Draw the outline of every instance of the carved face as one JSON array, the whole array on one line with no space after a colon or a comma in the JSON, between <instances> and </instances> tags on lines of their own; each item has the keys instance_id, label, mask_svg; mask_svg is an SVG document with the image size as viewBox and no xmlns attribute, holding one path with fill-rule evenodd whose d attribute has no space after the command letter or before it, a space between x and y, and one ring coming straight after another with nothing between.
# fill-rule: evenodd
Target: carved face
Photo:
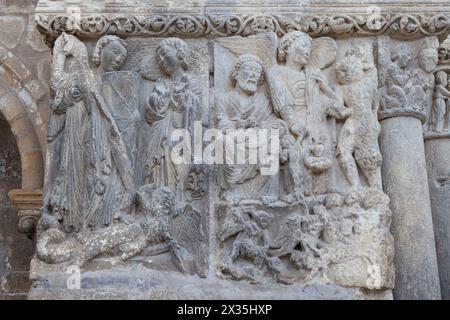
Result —
<instances>
[{"instance_id":1,"label":"carved face","mask_svg":"<svg viewBox=\"0 0 450 320\"><path fill-rule=\"evenodd\" d=\"M410 51L404 49L399 51L396 58L396 59L400 68L406 68L410 62L412 57Z\"/></svg>"},{"instance_id":2,"label":"carved face","mask_svg":"<svg viewBox=\"0 0 450 320\"><path fill-rule=\"evenodd\" d=\"M352 57L347 57L337 64L335 68L335 73L338 83L342 85L356 81L362 78L363 74L363 67L361 62L359 59Z\"/></svg>"},{"instance_id":3,"label":"carved face","mask_svg":"<svg viewBox=\"0 0 450 320\"><path fill-rule=\"evenodd\" d=\"M112 41L106 45L103 49L101 53L101 62L102 66L105 71L115 71L120 69L124 64L127 57L127 51L125 47L118 41Z\"/></svg>"},{"instance_id":4,"label":"carved face","mask_svg":"<svg viewBox=\"0 0 450 320\"><path fill-rule=\"evenodd\" d=\"M159 64L161 68L162 71L168 75L172 75L175 72L180 68L181 68L181 63L178 58L176 48L175 48L171 46L162 46L157 52Z\"/></svg>"},{"instance_id":5,"label":"carved face","mask_svg":"<svg viewBox=\"0 0 450 320\"><path fill-rule=\"evenodd\" d=\"M254 61L246 61L242 63L242 64L236 76L236 85L240 88L245 92L249 94L253 94L257 91L257 87L262 73L262 66L258 62Z\"/></svg>"},{"instance_id":6,"label":"carved face","mask_svg":"<svg viewBox=\"0 0 450 320\"><path fill-rule=\"evenodd\" d=\"M300 38L293 41L293 43L288 47L287 54L288 52L287 59L289 60L300 67L302 67L308 63L309 58L311 51L311 47L309 43Z\"/></svg>"},{"instance_id":7,"label":"carved face","mask_svg":"<svg viewBox=\"0 0 450 320\"><path fill-rule=\"evenodd\" d=\"M419 56L419 62L420 66L425 72L430 73L436 68L438 61L438 54L436 50L430 48L428 49L424 49Z\"/></svg>"}]
</instances>

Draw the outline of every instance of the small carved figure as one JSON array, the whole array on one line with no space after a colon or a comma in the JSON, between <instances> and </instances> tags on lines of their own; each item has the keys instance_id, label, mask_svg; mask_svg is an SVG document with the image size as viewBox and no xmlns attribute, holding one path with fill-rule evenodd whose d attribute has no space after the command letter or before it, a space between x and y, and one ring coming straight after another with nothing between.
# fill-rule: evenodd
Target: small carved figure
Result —
<instances>
[{"instance_id":1,"label":"small carved figure","mask_svg":"<svg viewBox=\"0 0 450 320\"><path fill-rule=\"evenodd\" d=\"M273 215L261 210L256 210L254 207L242 208L235 207L230 210L230 214L226 217L222 228L217 237L223 242L232 236L238 234L233 242L230 254L225 258L225 262L220 268L223 274L230 274L235 280L244 279L248 279L255 282L261 274L264 267L268 267L276 277L281 272L281 268L279 259L275 257L268 257L267 252L269 247L270 239L268 229L273 218ZM236 262L238 258L242 258L251 262L256 266L256 270L243 266L237 266ZM243 214L248 214L250 218L245 218Z\"/></svg>"},{"instance_id":2,"label":"small carved figure","mask_svg":"<svg viewBox=\"0 0 450 320\"><path fill-rule=\"evenodd\" d=\"M436 80L434 95L434 102L431 110L430 117L430 130L432 131L441 132L449 125L445 123L446 116L449 112L449 108L450 90L447 90L446 86L448 82L448 74L444 71L438 71L435 76Z\"/></svg>"},{"instance_id":3,"label":"small carved figure","mask_svg":"<svg viewBox=\"0 0 450 320\"><path fill-rule=\"evenodd\" d=\"M384 96L383 107L388 109L393 108L403 108L407 106L408 102L407 100L406 85L409 79L409 76L406 69L412 58L411 48L405 44L400 44L392 51L391 58L391 62L387 68L386 73L386 93Z\"/></svg>"},{"instance_id":4,"label":"small carved figure","mask_svg":"<svg viewBox=\"0 0 450 320\"><path fill-rule=\"evenodd\" d=\"M378 144L378 138L380 130L380 126L377 119L378 103L378 94L376 86L370 81L365 81L364 77L363 64L358 58L352 57L346 57L336 65L335 71L337 80L340 85L338 88L339 93L338 95L346 106L352 110L351 114L346 120L340 134L338 142L337 153L338 161L342 168L352 188L356 190L359 186L359 181L358 170L356 164L358 164L368 181L370 187L381 189L381 173L380 169L381 161L381 155Z\"/></svg>"}]
</instances>

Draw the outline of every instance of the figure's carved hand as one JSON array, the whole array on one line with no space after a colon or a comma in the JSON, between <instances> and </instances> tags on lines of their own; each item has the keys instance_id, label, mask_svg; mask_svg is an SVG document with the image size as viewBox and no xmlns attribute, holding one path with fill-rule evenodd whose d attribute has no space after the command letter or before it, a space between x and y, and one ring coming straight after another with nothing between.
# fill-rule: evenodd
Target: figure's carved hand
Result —
<instances>
[{"instance_id":1,"label":"figure's carved hand","mask_svg":"<svg viewBox=\"0 0 450 320\"><path fill-rule=\"evenodd\" d=\"M255 118L251 117L247 119L245 123L245 127L248 128L253 128L257 126L257 120Z\"/></svg>"},{"instance_id":2,"label":"figure's carved hand","mask_svg":"<svg viewBox=\"0 0 450 320\"><path fill-rule=\"evenodd\" d=\"M301 125L297 123L295 124L293 124L290 129L292 133L296 135L300 140L304 139L308 134L307 130Z\"/></svg>"},{"instance_id":3,"label":"figure's carved hand","mask_svg":"<svg viewBox=\"0 0 450 320\"><path fill-rule=\"evenodd\" d=\"M164 83L161 79L158 79L155 84L154 91L160 96L166 98L170 97L170 90L168 90Z\"/></svg>"}]
</instances>

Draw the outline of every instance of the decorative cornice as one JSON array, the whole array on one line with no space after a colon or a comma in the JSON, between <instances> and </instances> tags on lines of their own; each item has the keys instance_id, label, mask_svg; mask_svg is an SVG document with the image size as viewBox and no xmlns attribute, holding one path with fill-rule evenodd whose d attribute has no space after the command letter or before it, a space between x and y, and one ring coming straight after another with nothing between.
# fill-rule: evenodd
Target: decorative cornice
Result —
<instances>
[{"instance_id":1,"label":"decorative cornice","mask_svg":"<svg viewBox=\"0 0 450 320\"><path fill-rule=\"evenodd\" d=\"M123 37L137 36L154 37L170 36L203 37L248 36L262 32L273 31L280 36L290 31L300 30L313 36L338 35L374 36L384 34L390 34L409 38L423 36L440 35L448 32L450 28L450 15L440 13L431 15L421 14L373 14L360 16L348 14L305 15L299 14L286 15L268 14L249 15L245 14L218 15L214 14L198 15L169 15L157 14L141 16L135 15L101 14L82 16L78 19L73 15L67 14L50 16L36 13L35 18L38 28L47 38L51 42L62 32L73 34L81 38L97 38L106 34L113 34Z\"/></svg>"}]
</instances>

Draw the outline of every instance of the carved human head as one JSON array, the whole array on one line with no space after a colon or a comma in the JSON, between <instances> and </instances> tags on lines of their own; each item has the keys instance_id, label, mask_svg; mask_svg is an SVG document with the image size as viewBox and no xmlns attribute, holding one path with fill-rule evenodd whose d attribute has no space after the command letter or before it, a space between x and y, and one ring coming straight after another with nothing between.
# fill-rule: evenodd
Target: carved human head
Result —
<instances>
[{"instance_id":1,"label":"carved human head","mask_svg":"<svg viewBox=\"0 0 450 320\"><path fill-rule=\"evenodd\" d=\"M427 48L423 48L419 53L418 59L420 67L427 73L431 73L436 68L438 61L439 58L437 49L429 47Z\"/></svg>"},{"instance_id":2,"label":"carved human head","mask_svg":"<svg viewBox=\"0 0 450 320\"><path fill-rule=\"evenodd\" d=\"M435 77L436 81L436 84L439 84L446 85L448 80L448 76L446 72L442 71L438 71L440 72L437 72Z\"/></svg>"},{"instance_id":3,"label":"carved human head","mask_svg":"<svg viewBox=\"0 0 450 320\"><path fill-rule=\"evenodd\" d=\"M122 67L126 60L128 52L127 51L127 46L126 42L122 39L116 36L112 35L106 35L99 39L96 45L93 56L93 62L97 65L101 65L104 71L117 71Z\"/></svg>"},{"instance_id":4,"label":"carved human head","mask_svg":"<svg viewBox=\"0 0 450 320\"><path fill-rule=\"evenodd\" d=\"M264 80L264 71L263 64L261 60L258 56L250 54L242 54L237 60L234 66L230 76L232 83L246 93L250 95L255 93L257 90L258 84L261 84Z\"/></svg>"},{"instance_id":5,"label":"carved human head","mask_svg":"<svg viewBox=\"0 0 450 320\"><path fill-rule=\"evenodd\" d=\"M336 78L339 84L343 85L351 82L360 80L363 75L363 65L360 59L353 56L349 56L344 58L336 64L335 71Z\"/></svg>"},{"instance_id":6,"label":"carved human head","mask_svg":"<svg viewBox=\"0 0 450 320\"><path fill-rule=\"evenodd\" d=\"M183 69L187 69L187 61L186 63L188 48L187 43L180 39L172 37L173 38L167 38L161 41L161 42L156 49L156 59L161 69L161 71L170 76L171 75L181 68Z\"/></svg>"},{"instance_id":7,"label":"carved human head","mask_svg":"<svg viewBox=\"0 0 450 320\"><path fill-rule=\"evenodd\" d=\"M299 31L294 31L288 33L281 38L278 49L278 60L281 62L291 60L296 66L302 67L308 63L309 57L311 53L312 44L312 40L310 36L303 32Z\"/></svg>"},{"instance_id":8,"label":"carved human head","mask_svg":"<svg viewBox=\"0 0 450 320\"><path fill-rule=\"evenodd\" d=\"M392 53L392 54L391 58L393 62L397 62L400 67L402 68L406 68L410 62L412 58L412 52L411 48L407 45L403 43L401 43L396 47Z\"/></svg>"}]
</instances>

